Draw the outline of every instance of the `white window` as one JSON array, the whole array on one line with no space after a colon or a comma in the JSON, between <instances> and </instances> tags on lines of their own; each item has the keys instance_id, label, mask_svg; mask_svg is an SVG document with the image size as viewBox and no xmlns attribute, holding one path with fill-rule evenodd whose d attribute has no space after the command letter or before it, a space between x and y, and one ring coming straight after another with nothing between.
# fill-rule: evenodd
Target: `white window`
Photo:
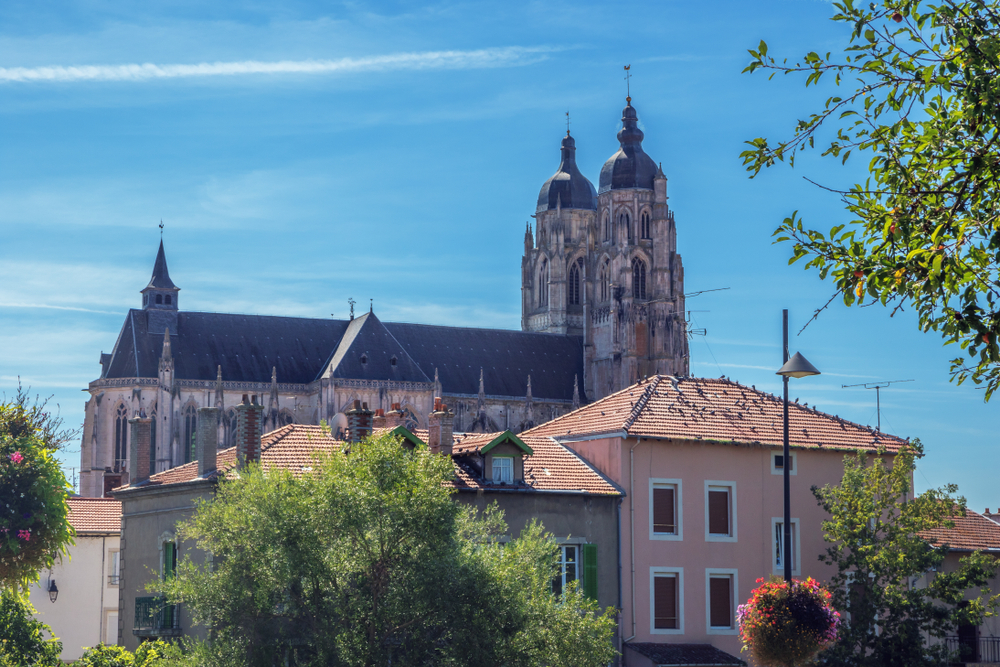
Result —
<instances>
[{"instance_id":1,"label":"white window","mask_svg":"<svg viewBox=\"0 0 1000 667\"><path fill-rule=\"evenodd\" d=\"M738 596L738 574L736 569L706 568L706 621L708 634L738 634L735 613Z\"/></svg>"},{"instance_id":2,"label":"white window","mask_svg":"<svg viewBox=\"0 0 1000 667\"><path fill-rule=\"evenodd\" d=\"M736 483L725 481L705 481L705 541L724 541L733 542L737 541L737 520Z\"/></svg>"},{"instance_id":3,"label":"white window","mask_svg":"<svg viewBox=\"0 0 1000 667\"><path fill-rule=\"evenodd\" d=\"M120 551L109 551L109 561L108 584L110 586L118 586L120 582Z\"/></svg>"},{"instance_id":4,"label":"white window","mask_svg":"<svg viewBox=\"0 0 1000 667\"><path fill-rule=\"evenodd\" d=\"M772 555L773 573L781 575L784 571L784 555L783 518L772 518ZM800 574L799 549L799 519L791 518L791 554L792 572L795 576Z\"/></svg>"},{"instance_id":5,"label":"white window","mask_svg":"<svg viewBox=\"0 0 1000 667\"><path fill-rule=\"evenodd\" d=\"M784 461L783 451L772 451L770 456L771 466L771 474L776 475L783 475ZM797 455L792 451L789 456L790 462L790 466L789 475L797 475Z\"/></svg>"},{"instance_id":6,"label":"white window","mask_svg":"<svg viewBox=\"0 0 1000 667\"><path fill-rule=\"evenodd\" d=\"M579 547L575 545L563 545L559 547L560 551L559 571L556 577L553 581L553 591L556 595L560 595L565 587L569 583L578 579L579 575Z\"/></svg>"},{"instance_id":7,"label":"white window","mask_svg":"<svg viewBox=\"0 0 1000 667\"><path fill-rule=\"evenodd\" d=\"M679 635L684 633L684 587L683 568L663 567L651 567L650 572L650 633L656 635L663 635L672 634Z\"/></svg>"},{"instance_id":8,"label":"white window","mask_svg":"<svg viewBox=\"0 0 1000 667\"><path fill-rule=\"evenodd\" d=\"M649 514L650 518L650 540L668 540L681 541L683 536L682 511L682 484L680 479L666 479L652 478L650 482Z\"/></svg>"},{"instance_id":9,"label":"white window","mask_svg":"<svg viewBox=\"0 0 1000 667\"><path fill-rule=\"evenodd\" d=\"M104 643L110 645L115 645L118 641L118 611L105 611L105 622Z\"/></svg>"},{"instance_id":10,"label":"white window","mask_svg":"<svg viewBox=\"0 0 1000 667\"><path fill-rule=\"evenodd\" d=\"M513 457L504 457L494 456L492 460L492 478L494 482L498 482L513 483Z\"/></svg>"}]
</instances>

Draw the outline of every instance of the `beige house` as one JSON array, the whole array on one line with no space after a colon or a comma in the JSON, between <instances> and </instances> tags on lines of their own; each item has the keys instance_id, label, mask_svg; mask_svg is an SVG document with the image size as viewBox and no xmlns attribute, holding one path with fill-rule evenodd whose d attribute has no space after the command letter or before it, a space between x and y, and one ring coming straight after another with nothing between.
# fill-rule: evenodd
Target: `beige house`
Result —
<instances>
[{"instance_id":1,"label":"beige house","mask_svg":"<svg viewBox=\"0 0 1000 667\"><path fill-rule=\"evenodd\" d=\"M99 643L116 644L118 639L118 607L120 576L120 531L121 503L114 499L71 497L68 501L70 523L76 532L75 545L71 546L69 556L58 560L51 569L43 571L39 582L30 591L30 601L38 612L37 618L51 627L54 636L62 641L61 660L70 661L78 659L86 649Z\"/></svg>"}]
</instances>

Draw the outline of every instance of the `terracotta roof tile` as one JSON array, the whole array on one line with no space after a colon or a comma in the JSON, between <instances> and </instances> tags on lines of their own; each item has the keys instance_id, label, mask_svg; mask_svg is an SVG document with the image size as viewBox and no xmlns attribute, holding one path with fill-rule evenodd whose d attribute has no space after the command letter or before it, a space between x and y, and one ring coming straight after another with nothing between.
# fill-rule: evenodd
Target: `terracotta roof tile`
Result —
<instances>
[{"instance_id":1,"label":"terracotta roof tile","mask_svg":"<svg viewBox=\"0 0 1000 667\"><path fill-rule=\"evenodd\" d=\"M938 528L920 534L934 545L947 545L951 550L968 551L983 550L1000 551L1000 525L980 514L967 509L965 515L952 517L954 528Z\"/></svg>"},{"instance_id":2,"label":"terracotta roof tile","mask_svg":"<svg viewBox=\"0 0 1000 667\"><path fill-rule=\"evenodd\" d=\"M662 376L655 376L528 431L524 434L561 436L621 433L644 438L677 439L781 445L783 441L783 402L781 398L726 379L678 378ZM889 451L897 451L907 442L903 439L794 403L790 403L790 443L792 447L855 450L873 450L883 447Z\"/></svg>"},{"instance_id":3,"label":"terracotta roof tile","mask_svg":"<svg viewBox=\"0 0 1000 667\"><path fill-rule=\"evenodd\" d=\"M121 501L105 498L69 497L67 501L69 508L68 520L78 534L85 534L89 532L112 533L120 533L121 527Z\"/></svg>"}]
</instances>

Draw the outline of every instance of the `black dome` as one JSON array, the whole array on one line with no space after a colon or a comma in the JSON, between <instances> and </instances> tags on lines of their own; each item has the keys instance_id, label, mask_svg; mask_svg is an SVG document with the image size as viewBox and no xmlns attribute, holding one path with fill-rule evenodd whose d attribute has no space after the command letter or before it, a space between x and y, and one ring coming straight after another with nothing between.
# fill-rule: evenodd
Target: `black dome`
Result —
<instances>
[{"instance_id":1,"label":"black dome","mask_svg":"<svg viewBox=\"0 0 1000 667\"><path fill-rule=\"evenodd\" d=\"M599 183L599 192L603 193L610 190L632 188L653 189L653 181L657 171L656 163L643 151L641 144L644 134L637 126L637 115L629 100L622 114L623 128L618 132L617 137L620 143L620 149L606 161L602 168Z\"/></svg>"},{"instance_id":2,"label":"black dome","mask_svg":"<svg viewBox=\"0 0 1000 667\"><path fill-rule=\"evenodd\" d=\"M561 201L562 208L596 210L596 192L593 185L579 170L575 161L575 141L568 133L561 143L561 162L557 171L542 187L538 198L536 213L557 209L557 203Z\"/></svg>"}]
</instances>

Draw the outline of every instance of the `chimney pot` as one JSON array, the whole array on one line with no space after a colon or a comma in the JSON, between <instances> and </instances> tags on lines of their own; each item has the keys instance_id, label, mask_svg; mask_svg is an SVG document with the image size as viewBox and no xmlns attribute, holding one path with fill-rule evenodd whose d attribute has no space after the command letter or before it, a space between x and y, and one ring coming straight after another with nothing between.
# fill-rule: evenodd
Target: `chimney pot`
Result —
<instances>
[{"instance_id":1,"label":"chimney pot","mask_svg":"<svg viewBox=\"0 0 1000 667\"><path fill-rule=\"evenodd\" d=\"M440 402L440 398L436 398L435 411L428 416L428 445L431 452L451 456L453 449L453 431L454 415Z\"/></svg>"},{"instance_id":2,"label":"chimney pot","mask_svg":"<svg viewBox=\"0 0 1000 667\"><path fill-rule=\"evenodd\" d=\"M367 407L367 403L363 403L359 400L355 400L353 408L345 413L348 421L347 438L348 442L358 442L369 436L372 432L373 420L373 413Z\"/></svg>"},{"instance_id":3,"label":"chimney pot","mask_svg":"<svg viewBox=\"0 0 1000 667\"><path fill-rule=\"evenodd\" d=\"M236 441L238 464L240 468L251 462L255 463L260 461L263 407L256 402L255 395L251 403L247 401L247 395L243 395L243 403L236 407L237 417L237 430Z\"/></svg>"},{"instance_id":4,"label":"chimney pot","mask_svg":"<svg viewBox=\"0 0 1000 667\"><path fill-rule=\"evenodd\" d=\"M141 416L137 416L129 420L131 430L129 460L129 484L133 486L149 478L150 472L151 440L151 427L152 419Z\"/></svg>"},{"instance_id":5,"label":"chimney pot","mask_svg":"<svg viewBox=\"0 0 1000 667\"><path fill-rule=\"evenodd\" d=\"M218 434L218 419L219 409L214 407L205 407L197 409L197 423L195 452L198 462L198 472L200 477L204 477L216 470L217 464Z\"/></svg>"}]
</instances>

